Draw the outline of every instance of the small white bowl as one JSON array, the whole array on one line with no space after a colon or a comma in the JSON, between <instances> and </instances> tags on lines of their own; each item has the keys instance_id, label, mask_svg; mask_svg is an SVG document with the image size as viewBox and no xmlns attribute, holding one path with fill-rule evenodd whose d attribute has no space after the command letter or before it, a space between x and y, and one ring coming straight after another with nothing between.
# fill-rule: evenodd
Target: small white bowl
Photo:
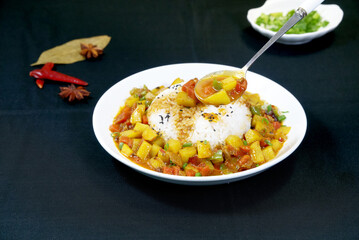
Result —
<instances>
[{"instance_id":1,"label":"small white bowl","mask_svg":"<svg viewBox=\"0 0 359 240\"><path fill-rule=\"evenodd\" d=\"M284 44L291 45L297 45L309 42L314 39L322 36L335 29L339 25L343 18L344 14L342 10L339 6L334 4L326 5L321 4L315 9L321 16L325 20L329 21L329 23L326 27L322 28L315 32L310 33L298 34L284 34L277 42ZM271 38L276 32L271 31L257 25L256 22L257 18L263 13L266 14L278 12L283 12L285 15L289 10L297 9L304 0L267 0L264 5L258 8L250 9L247 14L247 18L252 27L257 31L266 37Z\"/></svg>"},{"instance_id":2,"label":"small white bowl","mask_svg":"<svg viewBox=\"0 0 359 240\"><path fill-rule=\"evenodd\" d=\"M131 161L119 152L114 143L109 131L109 127L112 123L113 119L128 96L130 91L134 87L140 87L145 84L150 88L154 88L161 85L169 86L174 79L179 77L187 81L195 77L201 78L209 73L222 70L240 70L237 68L225 65L196 63L189 63L185 64L180 64L168 65L154 68L143 71L130 76L118 82L103 94L96 106L93 115L93 127L96 137L103 148L113 157L124 164L147 176L160 180L172 183L187 185L212 185L233 182L253 176L262 172L277 164L287 158L300 144L304 138L307 126L307 120L304 110L299 102L291 93L281 86L273 81L261 75L247 71L248 91L254 93L259 93L261 98L278 107L283 110L287 111L286 116L285 124L292 127L287 140L278 154L274 159L258 167L241 172L226 175L197 177L178 176L161 173L147 169Z\"/></svg>"}]
</instances>

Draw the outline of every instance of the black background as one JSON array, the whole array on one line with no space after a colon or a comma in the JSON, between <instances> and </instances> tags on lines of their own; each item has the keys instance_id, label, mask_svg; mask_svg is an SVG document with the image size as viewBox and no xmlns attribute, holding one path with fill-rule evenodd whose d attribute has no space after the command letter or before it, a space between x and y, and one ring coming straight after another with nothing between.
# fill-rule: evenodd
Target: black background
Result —
<instances>
[{"instance_id":1,"label":"black background","mask_svg":"<svg viewBox=\"0 0 359 240\"><path fill-rule=\"evenodd\" d=\"M247 10L263 5L264 1L194 0L126 1L122 0L28 1L0 1L0 192L0 239L226 239L359 239L359 223L359 119L358 18L359 2L355 0L337 1L344 12L344 19L336 30L307 44L296 46L275 44L252 66L251 70L276 81L291 92L301 103L307 114L308 126L306 137L298 149L284 161L269 170L249 179L229 184L204 187L193 187L170 184L151 179L136 172L112 158L98 143L92 129L92 114L96 103L102 94L115 83L132 74L153 67L175 63L196 62L225 64L240 67L244 65L267 40L252 29L246 19ZM93 36L108 34L113 38L105 50L105 54L99 61L85 61L67 65L56 65L57 70L89 82L90 99L76 104L70 104L58 97L59 86L67 85L47 82L41 91L28 74L34 68L29 66L45 50L73 39Z\"/></svg>"}]
</instances>

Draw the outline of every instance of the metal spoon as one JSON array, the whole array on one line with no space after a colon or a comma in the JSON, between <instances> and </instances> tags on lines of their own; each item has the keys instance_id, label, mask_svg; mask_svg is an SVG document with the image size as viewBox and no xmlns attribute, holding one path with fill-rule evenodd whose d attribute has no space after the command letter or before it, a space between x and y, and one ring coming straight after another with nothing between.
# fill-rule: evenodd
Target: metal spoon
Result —
<instances>
[{"instance_id":1,"label":"metal spoon","mask_svg":"<svg viewBox=\"0 0 359 240\"><path fill-rule=\"evenodd\" d=\"M325 0L307 0L300 5L297 9L294 14L282 27L275 35L271 37L267 43L254 55L240 71L234 71L224 70L215 72L208 74L199 80L199 82L204 79L212 78L219 75L224 76L232 76L238 79L246 77L246 73L249 68L257 59L260 56L275 42L290 29L298 22L302 19ZM203 98L197 94L196 88L199 84L197 82L195 89L195 93L198 99L203 102Z\"/></svg>"}]
</instances>

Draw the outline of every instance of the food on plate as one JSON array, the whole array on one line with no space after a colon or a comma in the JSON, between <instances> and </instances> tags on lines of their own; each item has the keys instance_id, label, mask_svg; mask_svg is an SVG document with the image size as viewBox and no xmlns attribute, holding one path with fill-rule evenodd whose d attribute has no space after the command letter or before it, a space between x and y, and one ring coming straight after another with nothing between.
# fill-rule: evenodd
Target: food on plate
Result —
<instances>
[{"instance_id":1,"label":"food on plate","mask_svg":"<svg viewBox=\"0 0 359 240\"><path fill-rule=\"evenodd\" d=\"M317 31L321 28L326 26L330 23L323 19L317 11L313 11L310 13L290 29L288 30L286 34L300 34L313 32ZM256 24L266 29L276 32L289 20L289 18L293 16L296 10L291 10L285 15L281 12L272 13L266 14L262 13L256 20Z\"/></svg>"},{"instance_id":2,"label":"food on plate","mask_svg":"<svg viewBox=\"0 0 359 240\"><path fill-rule=\"evenodd\" d=\"M238 98L226 93L230 100L227 104L222 104L223 99L217 99L219 104L209 105L198 100L193 92L198 79L192 79L186 82L177 78L170 87L161 86L151 89L145 87L132 89L124 104L120 109L109 128L114 141L120 152L126 157L137 164L148 169L167 174L186 176L210 176L234 173L257 167L274 158L282 147L291 128L282 124L286 117L277 107L262 100L259 95L245 92ZM222 83L222 88L231 91L237 84L241 84L245 79L237 80L236 78L234 83L224 77L216 80ZM226 84L232 84L228 89Z\"/></svg>"},{"instance_id":3,"label":"food on plate","mask_svg":"<svg viewBox=\"0 0 359 240\"><path fill-rule=\"evenodd\" d=\"M219 75L212 75L200 80L194 89L197 97L202 103L215 105L226 104L230 103L238 99L245 91L247 87L247 82L245 78L241 76L234 74L228 75L221 74Z\"/></svg>"}]
</instances>

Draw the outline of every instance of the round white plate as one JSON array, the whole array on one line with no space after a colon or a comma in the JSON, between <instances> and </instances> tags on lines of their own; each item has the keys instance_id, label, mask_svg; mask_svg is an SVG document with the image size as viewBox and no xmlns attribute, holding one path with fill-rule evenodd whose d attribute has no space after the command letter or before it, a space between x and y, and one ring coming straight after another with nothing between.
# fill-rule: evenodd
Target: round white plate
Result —
<instances>
[{"instance_id":1,"label":"round white plate","mask_svg":"<svg viewBox=\"0 0 359 240\"><path fill-rule=\"evenodd\" d=\"M316 38L318 38L332 31L339 25L343 18L344 14L342 10L338 5L332 4L320 4L315 10L321 15L323 20L329 21L329 23L326 27L322 28L315 32L310 33L298 34L284 34L277 42L284 44L291 45L295 45L307 43ZM250 9L247 14L247 19L251 25L256 31L269 38L271 38L276 32L266 29L257 25L256 22L257 18L263 13L267 14L272 13L279 12L283 12L285 15L289 10L297 9L304 0L267 0L264 5L258 8Z\"/></svg>"},{"instance_id":2,"label":"round white plate","mask_svg":"<svg viewBox=\"0 0 359 240\"><path fill-rule=\"evenodd\" d=\"M115 116L126 99L129 95L130 90L134 87L142 87L144 84L151 89L161 85L169 86L173 80L179 77L187 81L195 77L200 78L205 75L212 72L222 70L240 70L237 68L223 65L199 63L187 63L181 64L168 65L154 68L140 72L123 79L107 90L99 100L94 110L93 117L93 127L96 137L103 148L113 157L124 164L136 170L141 173L153 178L168 182L189 185L210 185L233 182L255 175L275 165L283 160L291 154L299 145L303 139L307 128L307 122L305 113L301 105L295 97L283 87L271 80L258 74L251 72L247 72L248 91L252 93L259 93L261 97L269 103L278 106L281 111L287 111L286 116L285 124L292 127L287 140L275 159L256 168L241 172L227 175L215 176L191 177L170 175L157 172L146 169L134 163L122 155L116 147L110 134L109 127L112 123Z\"/></svg>"}]
</instances>

